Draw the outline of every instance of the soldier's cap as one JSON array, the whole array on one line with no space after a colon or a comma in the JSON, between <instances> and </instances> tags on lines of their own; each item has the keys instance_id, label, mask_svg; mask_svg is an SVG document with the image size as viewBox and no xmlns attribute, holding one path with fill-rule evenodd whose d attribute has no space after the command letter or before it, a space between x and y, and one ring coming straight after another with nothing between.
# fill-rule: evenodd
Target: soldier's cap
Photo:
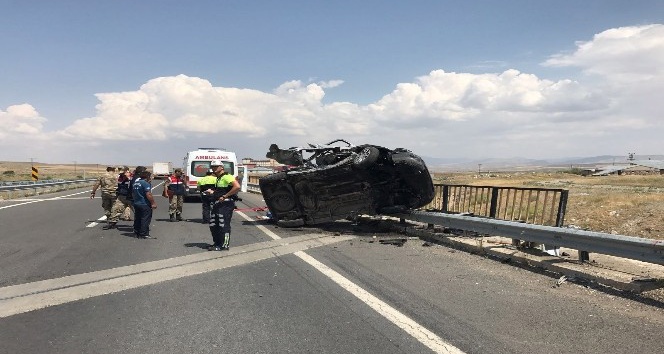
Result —
<instances>
[{"instance_id":1,"label":"soldier's cap","mask_svg":"<svg viewBox=\"0 0 664 354\"><path fill-rule=\"evenodd\" d=\"M112 171L116 169L116 167L114 166L107 166L106 170L108 171Z\"/></svg>"}]
</instances>

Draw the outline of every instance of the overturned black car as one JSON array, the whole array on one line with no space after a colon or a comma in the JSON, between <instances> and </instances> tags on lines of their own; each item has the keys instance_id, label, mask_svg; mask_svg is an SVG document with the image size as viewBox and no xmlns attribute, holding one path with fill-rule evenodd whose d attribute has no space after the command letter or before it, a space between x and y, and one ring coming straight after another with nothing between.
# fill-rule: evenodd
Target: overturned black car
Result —
<instances>
[{"instance_id":1,"label":"overturned black car","mask_svg":"<svg viewBox=\"0 0 664 354\"><path fill-rule=\"evenodd\" d=\"M260 188L268 208L279 225L286 227L317 224L347 218L351 218L361 214L371 215L396 213L426 205L433 199L434 193L433 183L427 167L421 158L408 150L399 148L393 150L375 145L364 145L354 146L344 140L339 139L324 145L310 145L306 147L281 149L275 144L271 145L266 157L274 159L283 164L290 166L288 170L263 177L259 180ZM304 153L312 154L306 158Z\"/></svg>"}]
</instances>

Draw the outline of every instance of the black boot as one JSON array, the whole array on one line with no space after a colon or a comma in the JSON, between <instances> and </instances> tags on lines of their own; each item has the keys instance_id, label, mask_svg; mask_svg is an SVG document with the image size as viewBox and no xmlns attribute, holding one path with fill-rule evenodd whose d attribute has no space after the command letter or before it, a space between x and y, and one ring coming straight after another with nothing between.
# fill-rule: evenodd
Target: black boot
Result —
<instances>
[{"instance_id":1,"label":"black boot","mask_svg":"<svg viewBox=\"0 0 664 354\"><path fill-rule=\"evenodd\" d=\"M181 216L181 214L177 214L176 216L176 220L178 221L182 221L183 220Z\"/></svg>"},{"instance_id":2,"label":"black boot","mask_svg":"<svg viewBox=\"0 0 664 354\"><path fill-rule=\"evenodd\" d=\"M176 217L175 214L170 214L170 222L174 222L176 221Z\"/></svg>"},{"instance_id":3,"label":"black boot","mask_svg":"<svg viewBox=\"0 0 664 354\"><path fill-rule=\"evenodd\" d=\"M116 228L116 223L114 222L110 222L102 228L105 230L114 229Z\"/></svg>"}]
</instances>

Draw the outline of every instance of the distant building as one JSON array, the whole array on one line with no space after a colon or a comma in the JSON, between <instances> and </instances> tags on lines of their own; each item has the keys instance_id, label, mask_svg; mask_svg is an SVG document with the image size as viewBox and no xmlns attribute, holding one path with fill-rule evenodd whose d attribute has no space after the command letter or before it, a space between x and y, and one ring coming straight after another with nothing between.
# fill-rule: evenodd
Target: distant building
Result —
<instances>
[{"instance_id":1,"label":"distant building","mask_svg":"<svg viewBox=\"0 0 664 354\"><path fill-rule=\"evenodd\" d=\"M261 172L268 171L272 172L281 171L288 166L278 163L276 160L270 159L255 160L251 158L242 158L242 165L247 166L248 172Z\"/></svg>"}]
</instances>

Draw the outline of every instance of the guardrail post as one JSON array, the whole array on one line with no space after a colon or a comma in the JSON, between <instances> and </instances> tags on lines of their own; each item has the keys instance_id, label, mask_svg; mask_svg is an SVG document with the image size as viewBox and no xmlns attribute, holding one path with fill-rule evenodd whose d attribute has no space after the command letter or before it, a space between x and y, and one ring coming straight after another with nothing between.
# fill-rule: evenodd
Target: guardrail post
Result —
<instances>
[{"instance_id":1,"label":"guardrail post","mask_svg":"<svg viewBox=\"0 0 664 354\"><path fill-rule=\"evenodd\" d=\"M446 185L443 185L442 198L442 206L441 210L442 212L446 212L448 211L449 203L449 190L450 186Z\"/></svg>"},{"instance_id":2,"label":"guardrail post","mask_svg":"<svg viewBox=\"0 0 664 354\"><path fill-rule=\"evenodd\" d=\"M567 190L562 190L560 193L560 198L558 207L558 211L556 219L556 226L558 227L562 227L564 222L564 219L566 211L566 206L567 204L569 191Z\"/></svg>"},{"instance_id":3,"label":"guardrail post","mask_svg":"<svg viewBox=\"0 0 664 354\"><path fill-rule=\"evenodd\" d=\"M578 253L578 260L582 262L586 262L589 261L589 252L587 251L583 251L579 250Z\"/></svg>"},{"instance_id":4,"label":"guardrail post","mask_svg":"<svg viewBox=\"0 0 664 354\"><path fill-rule=\"evenodd\" d=\"M490 204L489 217L494 218L496 217L497 213L498 203L499 189L492 186L491 191L491 199Z\"/></svg>"}]
</instances>

